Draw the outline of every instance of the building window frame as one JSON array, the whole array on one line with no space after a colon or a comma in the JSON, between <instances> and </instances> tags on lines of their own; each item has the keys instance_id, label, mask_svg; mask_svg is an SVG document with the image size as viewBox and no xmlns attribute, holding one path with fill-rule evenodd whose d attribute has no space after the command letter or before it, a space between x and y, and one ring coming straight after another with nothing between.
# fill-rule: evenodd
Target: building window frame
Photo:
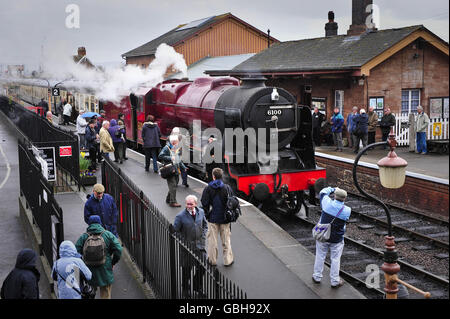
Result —
<instances>
[{"instance_id":1,"label":"building window frame","mask_svg":"<svg viewBox=\"0 0 450 319\"><path fill-rule=\"evenodd\" d=\"M421 89L402 89L401 94L401 113L407 113L405 114L416 113L417 111L417 106L421 105Z\"/></svg>"},{"instance_id":2,"label":"building window frame","mask_svg":"<svg viewBox=\"0 0 450 319\"><path fill-rule=\"evenodd\" d=\"M339 108L341 115L343 111L344 99L344 90L335 90L334 94L335 98L334 108Z\"/></svg>"}]
</instances>

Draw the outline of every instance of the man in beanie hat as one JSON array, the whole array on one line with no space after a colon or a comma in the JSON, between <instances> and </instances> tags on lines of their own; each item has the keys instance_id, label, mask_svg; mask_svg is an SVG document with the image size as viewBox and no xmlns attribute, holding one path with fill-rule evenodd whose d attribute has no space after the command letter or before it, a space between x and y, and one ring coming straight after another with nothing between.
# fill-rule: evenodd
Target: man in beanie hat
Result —
<instances>
[{"instance_id":1,"label":"man in beanie hat","mask_svg":"<svg viewBox=\"0 0 450 319\"><path fill-rule=\"evenodd\" d=\"M111 232L117 237L118 237L117 229L118 211L114 198L110 195L105 193L105 187L101 184L95 184L93 188L93 195L88 195L88 199L84 207L84 219L86 223L88 223L89 217L93 215L97 215L101 218L101 223L107 230Z\"/></svg>"},{"instance_id":2,"label":"man in beanie hat","mask_svg":"<svg viewBox=\"0 0 450 319\"><path fill-rule=\"evenodd\" d=\"M330 238L325 242L316 241L316 254L314 267L314 271L312 279L315 284L320 284L322 278L323 266L329 249L330 253L331 265L330 270L331 288L338 288L343 285L344 282L339 278L340 264L340 260L343 250L344 245L345 223L349 218L351 213L351 208L345 205L344 202L347 196L347 192L344 189L328 187L321 190L320 195L320 199L322 211L320 222L322 224L331 223L331 231ZM329 196L334 192L334 200Z\"/></svg>"},{"instance_id":3,"label":"man in beanie hat","mask_svg":"<svg viewBox=\"0 0 450 319\"><path fill-rule=\"evenodd\" d=\"M90 265L85 256L83 258L92 273L92 278L89 283L94 287L95 291L100 287L100 299L111 299L111 288L114 281L113 266L119 262L122 251L121 245L115 235L109 231L104 229L101 224L101 218L97 215L91 215L88 219L88 227L86 233L82 234L75 244L78 253L83 255L84 246L89 237L99 235L102 237L105 244L105 248L106 254L104 264L100 265Z\"/></svg>"}]
</instances>

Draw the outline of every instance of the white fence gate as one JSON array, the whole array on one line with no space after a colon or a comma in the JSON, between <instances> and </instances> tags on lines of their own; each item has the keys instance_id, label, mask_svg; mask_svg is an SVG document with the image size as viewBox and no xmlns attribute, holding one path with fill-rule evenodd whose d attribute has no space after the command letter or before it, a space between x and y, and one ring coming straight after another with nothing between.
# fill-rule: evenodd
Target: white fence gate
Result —
<instances>
[{"instance_id":1,"label":"white fence gate","mask_svg":"<svg viewBox=\"0 0 450 319\"><path fill-rule=\"evenodd\" d=\"M427 136L427 140L434 140L449 139L449 119L445 118L432 118L428 127ZM409 114L406 114L394 114L396 119L396 123L394 127L394 133L396 136L397 144L400 146L408 146L410 141L409 134ZM432 133L434 129L434 134Z\"/></svg>"}]
</instances>

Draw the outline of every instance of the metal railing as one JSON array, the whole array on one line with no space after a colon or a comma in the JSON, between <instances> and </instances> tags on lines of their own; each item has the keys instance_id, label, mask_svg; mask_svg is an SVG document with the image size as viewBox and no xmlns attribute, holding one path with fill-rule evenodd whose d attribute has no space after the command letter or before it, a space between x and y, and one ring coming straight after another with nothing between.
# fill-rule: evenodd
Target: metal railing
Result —
<instances>
[{"instance_id":1,"label":"metal railing","mask_svg":"<svg viewBox=\"0 0 450 319\"><path fill-rule=\"evenodd\" d=\"M3 96L0 96L0 109L10 121L14 124L21 135L31 141L36 148L47 147L55 147L56 176L56 180L52 184L56 191L67 191L68 187L78 185L78 189L80 189L79 150L78 139L74 133L52 125L49 121L35 113L14 102ZM72 156L60 156L60 147L66 147L71 149Z\"/></svg>"},{"instance_id":2,"label":"metal railing","mask_svg":"<svg viewBox=\"0 0 450 319\"><path fill-rule=\"evenodd\" d=\"M18 147L20 186L20 194L26 199L26 207L30 209L32 213L33 221L40 230L41 239L40 254L45 256L51 267L55 261L58 257L58 248L60 244L64 239L63 222L63 213L55 199L52 186L43 175L41 166L36 159L30 150L31 146L27 141L19 141Z\"/></svg>"},{"instance_id":3,"label":"metal railing","mask_svg":"<svg viewBox=\"0 0 450 319\"><path fill-rule=\"evenodd\" d=\"M118 231L120 238L141 271L143 275L144 281L148 281L159 298L172 299L188 298L193 299L246 299L247 295L243 290L222 275L217 268L208 264L205 255L200 254L177 233L173 232L173 226L132 181L116 166L108 159L104 159L102 169L102 182L105 187L105 191L115 198L119 212L118 225Z\"/></svg>"}]
</instances>

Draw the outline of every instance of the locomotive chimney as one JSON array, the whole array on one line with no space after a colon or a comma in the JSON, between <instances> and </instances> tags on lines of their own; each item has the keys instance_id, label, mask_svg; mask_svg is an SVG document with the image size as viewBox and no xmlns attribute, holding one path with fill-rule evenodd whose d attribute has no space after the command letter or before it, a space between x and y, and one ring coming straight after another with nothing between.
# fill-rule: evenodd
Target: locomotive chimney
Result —
<instances>
[{"instance_id":1,"label":"locomotive chimney","mask_svg":"<svg viewBox=\"0 0 450 319\"><path fill-rule=\"evenodd\" d=\"M336 36L338 33L338 25L334 20L335 16L333 11L329 11L328 14L328 23L325 24L325 36L327 37L332 36Z\"/></svg>"},{"instance_id":2,"label":"locomotive chimney","mask_svg":"<svg viewBox=\"0 0 450 319\"><path fill-rule=\"evenodd\" d=\"M352 0L352 25L350 25L349 29L346 34L351 36L355 35L359 35L371 29L376 29L371 20L367 21L369 16L371 16L373 12L373 7L372 9L373 1L371 0Z\"/></svg>"},{"instance_id":3,"label":"locomotive chimney","mask_svg":"<svg viewBox=\"0 0 450 319\"><path fill-rule=\"evenodd\" d=\"M86 56L86 51L85 47L79 47L78 50L78 56L81 57Z\"/></svg>"},{"instance_id":4,"label":"locomotive chimney","mask_svg":"<svg viewBox=\"0 0 450 319\"><path fill-rule=\"evenodd\" d=\"M265 81L268 80L264 77L246 77L248 78L243 78L241 79L242 83L241 84L241 88L248 88L265 87Z\"/></svg>"}]
</instances>

